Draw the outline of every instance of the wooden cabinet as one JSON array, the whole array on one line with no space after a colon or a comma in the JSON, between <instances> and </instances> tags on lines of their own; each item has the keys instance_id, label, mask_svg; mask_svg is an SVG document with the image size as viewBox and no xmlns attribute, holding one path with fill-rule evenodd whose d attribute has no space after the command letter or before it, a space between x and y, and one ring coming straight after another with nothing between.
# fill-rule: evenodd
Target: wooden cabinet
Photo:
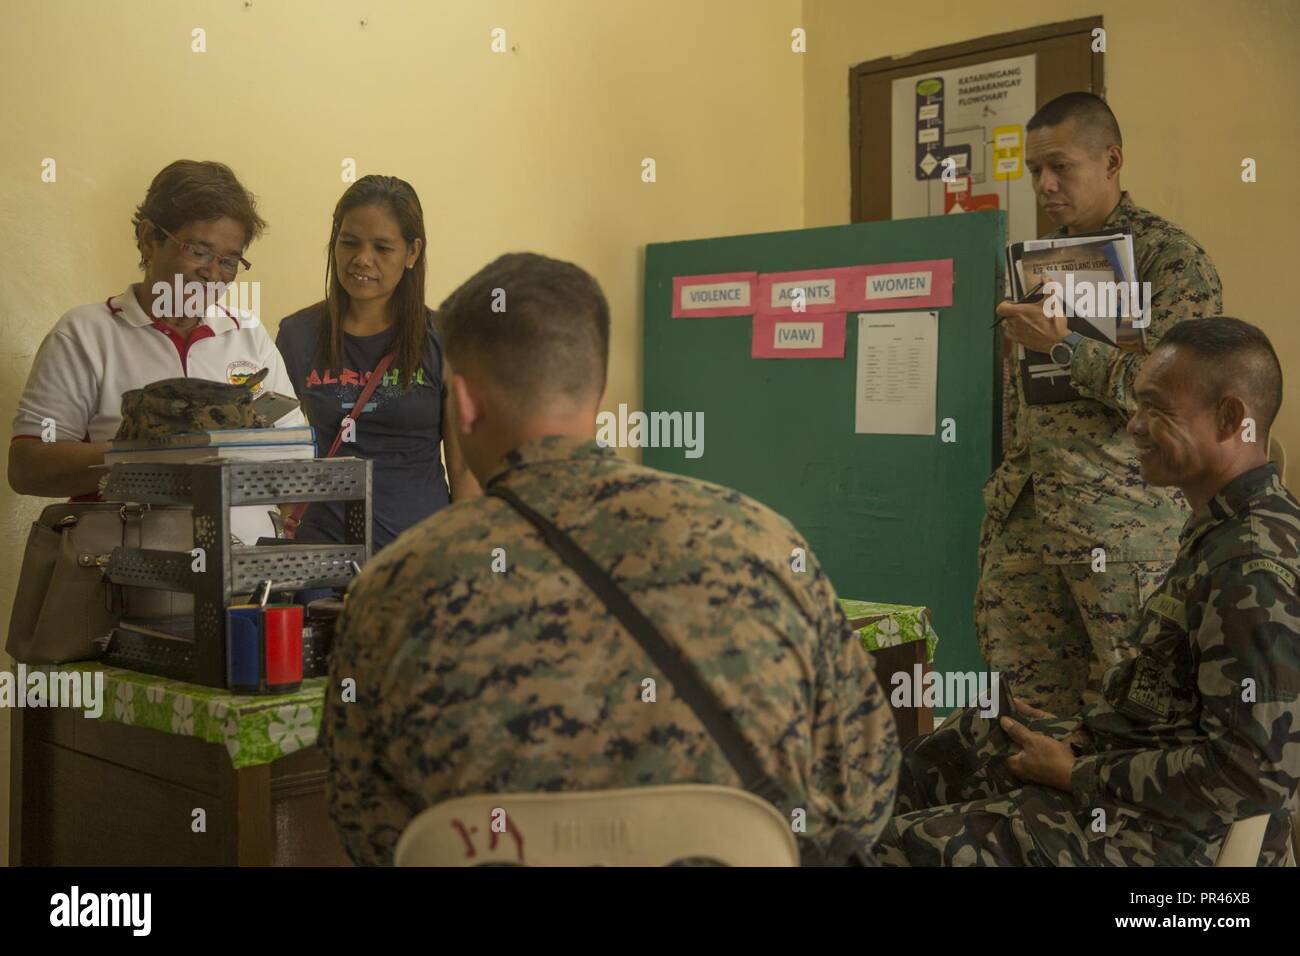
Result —
<instances>
[{"instance_id":1,"label":"wooden cabinet","mask_svg":"<svg viewBox=\"0 0 1300 956\"><path fill-rule=\"evenodd\" d=\"M10 839L10 864L26 866L189 866L234 865L321 866L350 865L327 814L325 797L326 759L317 746L267 764L235 770L224 747L194 738L86 718L80 711L59 709L13 710ZM195 833L196 810L204 810L205 830Z\"/></svg>"}]
</instances>

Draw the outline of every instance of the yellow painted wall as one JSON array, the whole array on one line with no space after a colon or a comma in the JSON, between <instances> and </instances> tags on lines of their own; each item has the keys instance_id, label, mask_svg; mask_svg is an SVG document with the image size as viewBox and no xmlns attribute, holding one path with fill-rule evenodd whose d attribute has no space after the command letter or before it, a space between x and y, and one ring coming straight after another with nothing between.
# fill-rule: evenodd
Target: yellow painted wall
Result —
<instances>
[{"instance_id":1,"label":"yellow painted wall","mask_svg":"<svg viewBox=\"0 0 1300 956\"><path fill-rule=\"evenodd\" d=\"M640 250L648 242L848 222L848 68L864 60L1041 24L1102 13L1109 31L1106 85L1128 143L1124 183L1140 202L1183 224L1209 248L1225 282L1227 308L1266 327L1288 368L1300 368L1300 337L1276 288L1291 277L1289 229L1299 216L1289 160L1300 153L1295 123L1300 92L1290 52L1297 47L1300 6L1285 0L1174 0L951 3L925 12L900 0L724 0L440 2L257 0L252 3L62 0L8 6L0 47L0 82L6 114L0 133L0 262L0 426L7 444L10 418L39 340L67 307L118 292L137 276L128 220L154 172L176 157L227 161L255 192L271 229L250 251L268 324L320 296L330 210L342 190L340 162L353 156L361 171L401 174L421 193L430 234L430 303L500 251L530 249L573 259L595 273L609 295L614 322L608 407L640 401ZM0 496L0 625L7 621L28 523L44 501L17 498L3 485ZM7 859L8 714L0 710L0 861ZM1299 454L1300 415L1283 413L1280 435ZM488 31L502 25L518 52L491 55ZM1238 164L1248 154L1259 161L1260 183L1241 185ZM808 30L808 54L791 54L789 30L799 24ZM190 30L206 28L208 53L190 53ZM57 159L58 183L40 183L40 162ZM656 158L658 182L640 182L641 159Z\"/></svg>"},{"instance_id":2,"label":"yellow painted wall","mask_svg":"<svg viewBox=\"0 0 1300 956\"><path fill-rule=\"evenodd\" d=\"M1281 360L1287 386L1276 432L1294 458L1300 451L1300 327L1283 286L1295 280L1296 229L1300 219L1300 190L1292 173L1300 148L1300 73L1294 54L1300 43L1300 3L1288 0L1000 0L995 3L941 3L921 16L915 3L902 0L807 0L803 15L809 38L805 77L805 225L811 227L849 222L850 190L848 70L866 61L1030 27L1101 15L1107 32L1105 63L1107 95L1124 135L1126 164L1120 181L1138 203L1184 226L1208 250L1223 280L1225 312L1260 325L1271 338ZM1258 161L1258 182L1245 185L1240 178L1243 157ZM1287 476L1296 485L1294 465Z\"/></svg>"},{"instance_id":3,"label":"yellow painted wall","mask_svg":"<svg viewBox=\"0 0 1300 956\"><path fill-rule=\"evenodd\" d=\"M0 131L0 263L0 426L6 447L13 411L39 341L66 309L119 292L138 275L129 219L154 173L176 157L226 161L256 194L270 230L249 252L268 324L321 297L331 210L343 189L340 161L355 157L360 173L392 173L410 180L421 196L429 232L429 300L435 305L459 282L502 251L533 250L576 261L598 277L610 301L614 322L608 406L640 403L641 255L647 242L799 227L802 222L802 61L789 50L789 30L799 21L799 0L739 4L669 0L646 3L564 0L519 3L267 0L216 2L63 0L7 5L0 40L0 78L5 116ZM0 622L7 622L28 523L45 501L14 496L4 484L0 497ZM9 715L0 711L0 860L7 860ZM518 52L490 53L490 30L500 25ZM57 183L41 183L41 160L57 159ZM207 53L191 53L191 29L206 29ZM657 160L657 182L640 181L644 157Z\"/></svg>"}]
</instances>

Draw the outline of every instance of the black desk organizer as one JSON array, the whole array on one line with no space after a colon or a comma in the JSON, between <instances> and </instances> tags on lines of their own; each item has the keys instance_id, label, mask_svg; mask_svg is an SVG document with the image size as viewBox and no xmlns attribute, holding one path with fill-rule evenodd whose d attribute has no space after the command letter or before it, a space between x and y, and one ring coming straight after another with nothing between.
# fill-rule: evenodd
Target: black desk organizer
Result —
<instances>
[{"instance_id":1,"label":"black desk organizer","mask_svg":"<svg viewBox=\"0 0 1300 956\"><path fill-rule=\"evenodd\" d=\"M116 584L191 593L195 597L192 629L178 629L169 637L153 637L116 629L103 660L107 663L213 687L226 687L226 610L237 595L250 595L269 578L277 591L346 586L354 576L353 563L364 566L371 553L372 463L356 458L279 461L226 460L186 464L140 462L115 465L103 494L104 500L149 505L189 505L193 508L194 547L205 549L206 571L193 572L190 552L115 547L107 569L107 579ZM237 547L230 542L230 507L249 505L323 501L344 501L344 544L285 544Z\"/></svg>"}]
</instances>

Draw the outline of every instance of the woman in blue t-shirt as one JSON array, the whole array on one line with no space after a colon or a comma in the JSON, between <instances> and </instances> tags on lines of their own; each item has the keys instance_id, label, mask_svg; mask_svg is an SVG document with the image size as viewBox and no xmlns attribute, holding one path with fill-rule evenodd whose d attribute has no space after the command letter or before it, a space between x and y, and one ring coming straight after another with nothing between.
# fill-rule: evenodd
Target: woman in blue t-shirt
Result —
<instances>
[{"instance_id":1,"label":"woman in blue t-shirt","mask_svg":"<svg viewBox=\"0 0 1300 956\"><path fill-rule=\"evenodd\" d=\"M443 430L447 396L442 373L442 348L424 295L426 238L421 205L411 185L396 177L368 175L349 186L335 208L328 252L327 298L282 320L276 341L308 421L315 427L321 455L329 449L369 378L386 354L394 357L352 429L353 437L336 454L372 459L373 548L376 552L410 527L453 501L481 493L456 446L453 429ZM303 542L342 542L344 537L342 502L311 503L295 528L293 518L286 518L286 526ZM448 465L445 478L440 450Z\"/></svg>"}]
</instances>

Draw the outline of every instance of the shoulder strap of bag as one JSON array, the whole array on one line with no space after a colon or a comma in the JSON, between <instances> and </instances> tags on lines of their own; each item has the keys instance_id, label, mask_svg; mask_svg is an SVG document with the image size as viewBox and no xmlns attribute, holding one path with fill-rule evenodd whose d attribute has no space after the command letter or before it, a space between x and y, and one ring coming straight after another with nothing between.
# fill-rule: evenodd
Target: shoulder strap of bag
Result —
<instances>
[{"instance_id":1,"label":"shoulder strap of bag","mask_svg":"<svg viewBox=\"0 0 1300 956\"><path fill-rule=\"evenodd\" d=\"M336 455L342 442L344 432L343 423L348 419L357 420L382 380L387 370L395 358L395 352L390 352L381 358L366 383L348 415L340 423L340 428L325 458L331 458Z\"/></svg>"},{"instance_id":2,"label":"shoulder strap of bag","mask_svg":"<svg viewBox=\"0 0 1300 956\"><path fill-rule=\"evenodd\" d=\"M395 358L395 352L389 352L381 358L374 369L348 415L341 420L339 429L325 458L334 458L341 445L344 433L344 423L349 419L356 420L362 412L382 380L385 373ZM311 503L307 502L296 505L290 515L297 526Z\"/></svg>"},{"instance_id":3,"label":"shoulder strap of bag","mask_svg":"<svg viewBox=\"0 0 1300 956\"><path fill-rule=\"evenodd\" d=\"M504 500L538 530L547 544L587 585L632 635L705 727L743 782L744 788L773 804L784 817L788 797L781 786L764 771L753 750L696 672L664 638L656 626L640 611L606 571L602 568L563 530L522 501L514 492L497 482L485 489L485 494ZM845 830L837 828L824 855L811 840L799 840L803 865L817 866L872 865L872 859L865 855L857 841Z\"/></svg>"},{"instance_id":4,"label":"shoulder strap of bag","mask_svg":"<svg viewBox=\"0 0 1300 956\"><path fill-rule=\"evenodd\" d=\"M691 666L664 638L658 629L632 602L605 571L568 535L552 522L524 503L513 491L496 482L485 493L502 499L537 528L546 542L578 575L632 635L719 745L730 764L741 778L746 789L766 799L781 809L786 796L779 785L762 768L748 743Z\"/></svg>"}]
</instances>

